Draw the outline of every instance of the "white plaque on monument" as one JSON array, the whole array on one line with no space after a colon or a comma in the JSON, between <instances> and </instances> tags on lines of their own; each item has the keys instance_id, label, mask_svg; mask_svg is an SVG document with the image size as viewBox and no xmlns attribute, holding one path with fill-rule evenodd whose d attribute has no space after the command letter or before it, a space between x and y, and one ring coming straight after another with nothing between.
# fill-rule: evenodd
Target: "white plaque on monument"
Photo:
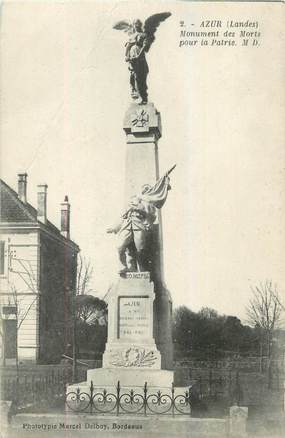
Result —
<instances>
[{"instance_id":1,"label":"white plaque on monument","mask_svg":"<svg viewBox=\"0 0 285 438\"><path fill-rule=\"evenodd\" d=\"M118 338L121 339L133 338L140 339L144 339L148 337L150 332L149 331L150 320L149 309L149 296L120 296L119 299L119 307L118 330Z\"/></svg>"}]
</instances>

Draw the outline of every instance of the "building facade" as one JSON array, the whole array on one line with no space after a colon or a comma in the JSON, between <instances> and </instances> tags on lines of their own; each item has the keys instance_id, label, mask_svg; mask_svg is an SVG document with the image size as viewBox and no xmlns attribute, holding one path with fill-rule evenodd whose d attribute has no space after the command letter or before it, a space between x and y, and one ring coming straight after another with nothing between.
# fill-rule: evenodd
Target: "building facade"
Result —
<instances>
[{"instance_id":1,"label":"building facade","mask_svg":"<svg viewBox=\"0 0 285 438\"><path fill-rule=\"evenodd\" d=\"M70 206L67 196L61 206L61 225L60 230L47 219L47 185L39 185L37 194L38 204L36 209L27 202L27 174L23 173L18 175L18 192L16 192L4 182L0 180L0 294L1 328L1 349L2 363L6 364L30 361L34 363L57 363L72 341L72 319L71 306L76 287L76 275L78 247L70 238Z\"/></svg>"}]
</instances>

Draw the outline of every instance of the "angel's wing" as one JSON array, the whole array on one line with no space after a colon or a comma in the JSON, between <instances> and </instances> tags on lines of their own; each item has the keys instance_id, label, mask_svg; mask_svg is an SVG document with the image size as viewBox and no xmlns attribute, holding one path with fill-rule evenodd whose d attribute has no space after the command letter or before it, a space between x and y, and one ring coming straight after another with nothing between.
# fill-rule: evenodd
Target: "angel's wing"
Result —
<instances>
[{"instance_id":1,"label":"angel's wing","mask_svg":"<svg viewBox=\"0 0 285 438\"><path fill-rule=\"evenodd\" d=\"M144 25L144 31L148 36L149 43L146 52L149 49L152 43L155 39L154 35L160 23L166 20L172 14L169 12L164 12L166 13L161 13L155 14L146 19Z\"/></svg>"},{"instance_id":2,"label":"angel's wing","mask_svg":"<svg viewBox=\"0 0 285 438\"><path fill-rule=\"evenodd\" d=\"M119 30L123 30L124 32L128 32L128 33L132 31L132 25L129 21L123 20L118 22L113 26L114 29Z\"/></svg>"}]
</instances>

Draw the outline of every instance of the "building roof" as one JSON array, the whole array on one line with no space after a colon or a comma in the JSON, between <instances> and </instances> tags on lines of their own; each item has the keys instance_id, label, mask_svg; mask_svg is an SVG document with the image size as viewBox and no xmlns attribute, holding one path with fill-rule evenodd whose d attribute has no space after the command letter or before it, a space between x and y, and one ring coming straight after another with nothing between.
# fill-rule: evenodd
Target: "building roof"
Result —
<instances>
[{"instance_id":1,"label":"building roof","mask_svg":"<svg viewBox=\"0 0 285 438\"><path fill-rule=\"evenodd\" d=\"M43 230L48 231L60 238L62 240L71 243L76 246L79 251L79 247L71 240L63 236L58 228L48 220L47 220L45 224L37 219L37 211L32 205L27 202L21 201L16 192L1 179L0 180L0 225L12 223L21 225L22 224L40 226Z\"/></svg>"}]
</instances>

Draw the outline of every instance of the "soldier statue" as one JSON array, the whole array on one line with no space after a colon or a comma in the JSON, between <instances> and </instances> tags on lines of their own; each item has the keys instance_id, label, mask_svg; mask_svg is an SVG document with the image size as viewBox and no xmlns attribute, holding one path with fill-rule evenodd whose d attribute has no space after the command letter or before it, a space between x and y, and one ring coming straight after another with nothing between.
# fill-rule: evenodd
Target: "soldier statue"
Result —
<instances>
[{"instance_id":1,"label":"soldier statue","mask_svg":"<svg viewBox=\"0 0 285 438\"><path fill-rule=\"evenodd\" d=\"M149 234L156 220L157 213L157 209L161 209L167 198L168 192L171 188L169 175L176 165L175 165L162 177L152 186L148 184L143 185L141 193L132 197L129 202L127 210L122 216L118 224L111 228L107 228L107 233L115 233L118 237L118 252L121 267L119 271L121 274L128 271L147 271L149 261L146 252L146 246Z\"/></svg>"}]
</instances>

